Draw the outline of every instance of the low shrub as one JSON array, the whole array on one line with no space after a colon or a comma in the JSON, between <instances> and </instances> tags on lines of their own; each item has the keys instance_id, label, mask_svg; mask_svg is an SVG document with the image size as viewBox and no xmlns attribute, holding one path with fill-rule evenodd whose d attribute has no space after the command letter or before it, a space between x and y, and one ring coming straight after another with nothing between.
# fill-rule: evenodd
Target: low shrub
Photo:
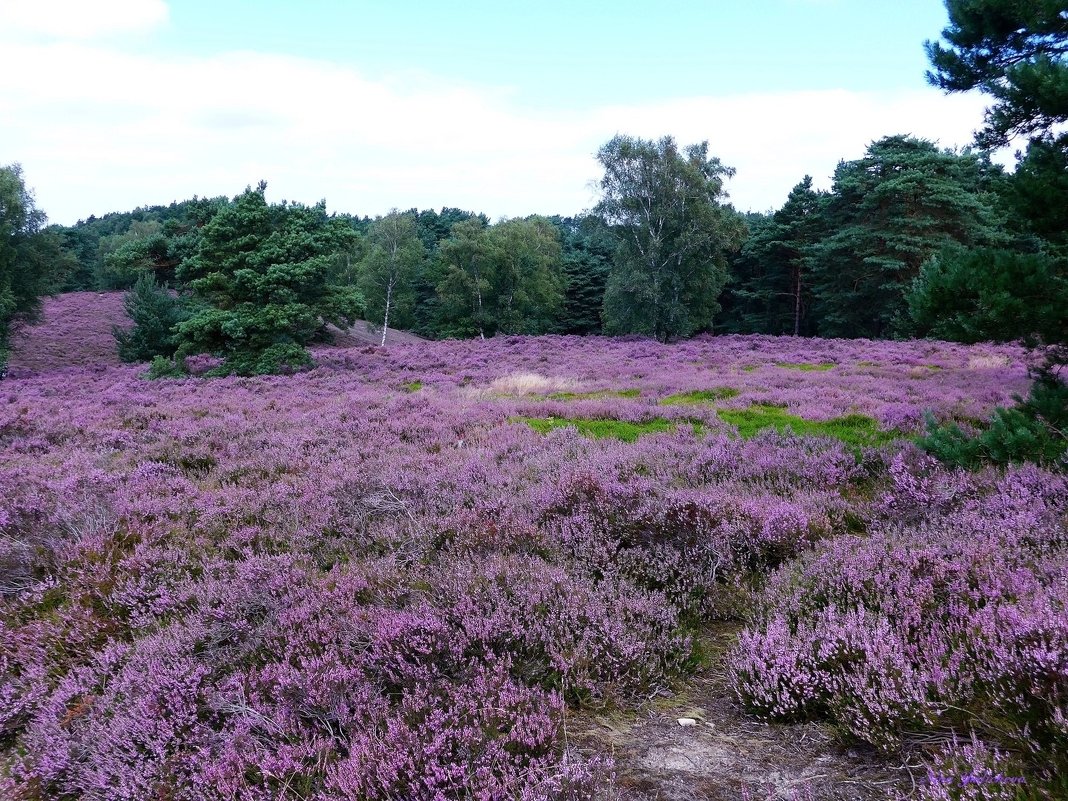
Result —
<instances>
[{"instance_id":1,"label":"low shrub","mask_svg":"<svg viewBox=\"0 0 1068 801\"><path fill-rule=\"evenodd\" d=\"M753 624L743 631L730 662L733 683L741 701L757 715L775 720L828 719L855 738L892 752L908 730L949 726L968 731L1023 756L1033 776L1068 770L1063 756L1068 753L1068 606L1064 480L1032 467L989 478L982 494L963 494L919 525L882 524L870 537L840 536L820 544L815 552L780 570L770 581Z\"/></svg>"},{"instance_id":2,"label":"low shrub","mask_svg":"<svg viewBox=\"0 0 1068 801\"><path fill-rule=\"evenodd\" d=\"M1003 465L1032 462L1054 468L1065 469L1068 465L1068 384L1059 373L1049 368L1039 371L1026 399L1018 397L1015 407L997 407L988 424L976 431L966 432L956 422L938 424L931 415L927 415L927 435L919 440L919 446L946 464L974 470L988 464Z\"/></svg>"}]
</instances>

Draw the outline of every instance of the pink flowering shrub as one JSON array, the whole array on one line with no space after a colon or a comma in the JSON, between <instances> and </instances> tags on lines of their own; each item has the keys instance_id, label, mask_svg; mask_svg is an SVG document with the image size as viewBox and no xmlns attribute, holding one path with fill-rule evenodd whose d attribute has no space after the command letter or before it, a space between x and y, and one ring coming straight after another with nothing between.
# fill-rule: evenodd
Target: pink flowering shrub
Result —
<instances>
[{"instance_id":1,"label":"pink flowering shrub","mask_svg":"<svg viewBox=\"0 0 1068 801\"><path fill-rule=\"evenodd\" d=\"M905 484L905 498L884 499L883 506L909 518L911 505L925 501L939 510L920 522L900 524L888 519L877 524L870 536L838 536L772 576L756 620L742 635L730 661L735 687L743 704L764 717L783 719L830 717L856 737L888 750L896 747L903 732L932 725L972 728L1033 759L1048 772L1050 756L1068 754L1064 722L1068 713L1068 532L1068 489L1064 477L1029 466L999 474L989 473L954 498L925 498L915 481L895 480L895 488ZM947 487L958 478L947 474Z\"/></svg>"},{"instance_id":2,"label":"pink flowering shrub","mask_svg":"<svg viewBox=\"0 0 1068 801\"><path fill-rule=\"evenodd\" d=\"M438 601L466 634L489 644L498 652L508 654L528 682L562 691L570 699L587 702L628 696L663 684L685 661L691 651L688 638L681 633L676 610L658 593L644 591L623 580L575 575L535 557L497 557L481 563L452 565L434 584Z\"/></svg>"},{"instance_id":3,"label":"pink flowering shrub","mask_svg":"<svg viewBox=\"0 0 1068 801\"><path fill-rule=\"evenodd\" d=\"M924 409L946 418L981 418L1027 384L1022 352L1007 347L734 337L701 338L671 346L635 339L551 337L318 350L316 368L285 377L144 381L143 369L96 358L111 336L84 327L107 298L65 297L46 309L47 328L28 330L0 392L0 797L16 799L388 799L544 799L593 797L610 766L565 741L565 718L576 706L630 705L678 679L693 662L692 627L740 615L755 598L759 606L731 663L740 696L759 714L781 718L830 717L863 738L890 748L904 729L929 723L1005 729L999 746L1032 760L1065 750L1064 479L1031 469L969 476L943 471L901 443L856 454L837 440L765 431L743 441L715 410L774 403L811 420L864 413L885 429L917 430ZM519 417L670 422L633 443L590 439L569 428L536 434ZM699 390L716 401L660 404L665 397ZM572 396L498 389L565 385ZM780 366L801 363L835 364L831 370L803 371Z\"/></svg>"},{"instance_id":4,"label":"pink flowering shrub","mask_svg":"<svg viewBox=\"0 0 1068 801\"><path fill-rule=\"evenodd\" d=\"M994 747L990 747L973 736L970 741L959 741L955 738L939 750L928 769L926 781L919 786L918 798L922 801L1015 801L1029 792L1031 784L1016 760Z\"/></svg>"},{"instance_id":5,"label":"pink flowering shrub","mask_svg":"<svg viewBox=\"0 0 1068 801\"><path fill-rule=\"evenodd\" d=\"M112 330L114 326L129 327L130 323L123 309L123 292L87 292L71 293L44 299L41 324L16 330L12 343L12 356L9 365L12 375L69 368L100 368L121 364Z\"/></svg>"}]
</instances>

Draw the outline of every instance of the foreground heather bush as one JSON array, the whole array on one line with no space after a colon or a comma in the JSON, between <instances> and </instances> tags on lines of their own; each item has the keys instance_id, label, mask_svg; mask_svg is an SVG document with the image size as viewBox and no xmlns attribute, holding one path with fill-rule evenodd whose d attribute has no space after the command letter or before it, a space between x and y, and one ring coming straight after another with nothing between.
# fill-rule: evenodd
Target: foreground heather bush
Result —
<instances>
[{"instance_id":1,"label":"foreground heather bush","mask_svg":"<svg viewBox=\"0 0 1068 801\"><path fill-rule=\"evenodd\" d=\"M1026 757L1037 777L1064 769L1068 745L1068 527L1065 522L1068 492L1064 478L1030 466L999 475L989 474L967 494L943 501L944 509L921 522L905 525L884 523L869 537L839 536L772 577L756 622L744 631L730 661L734 685L742 703L761 716L780 720L828 718L854 737L891 751L907 731L936 725L973 729ZM924 495L915 481L908 481L902 498L884 499L887 508L906 513Z\"/></svg>"},{"instance_id":2,"label":"foreground heather bush","mask_svg":"<svg viewBox=\"0 0 1068 801\"><path fill-rule=\"evenodd\" d=\"M723 479L716 468L724 442L709 443L687 473L695 488L673 488L639 473L622 479L610 475L579 471L567 475L547 497L540 518L541 525L568 555L592 571L593 578L612 577L665 595L683 616L728 618L735 614L737 582L754 572L763 572L793 556L832 529L832 521L842 513L841 497L796 491L809 479L802 476L803 461L768 465L758 481L748 486L746 495L722 491L716 484ZM736 459L742 454L759 459L777 439L770 434L757 442L731 445ZM854 474L845 471L836 476L847 483ZM813 473L818 471L818 462L808 464Z\"/></svg>"},{"instance_id":3,"label":"foreground heather bush","mask_svg":"<svg viewBox=\"0 0 1068 801\"><path fill-rule=\"evenodd\" d=\"M955 737L938 751L928 768L926 781L919 786L918 798L923 801L1016 801L1027 796L1032 788L1019 763L1009 755L976 739L974 734L970 741L961 742Z\"/></svg>"},{"instance_id":4,"label":"foreground heather bush","mask_svg":"<svg viewBox=\"0 0 1068 801\"><path fill-rule=\"evenodd\" d=\"M467 635L425 605L405 612L362 602L377 594L368 576L341 571L322 581L290 558L274 557L237 563L228 578L204 586L196 613L128 644L113 643L67 674L40 702L0 787L22 798L85 797L136 799L172 794L187 799L268 798L295 791L307 798L509 798L522 789L530 798L585 797L594 774L573 757L560 762L561 697L518 681L509 658L497 656L487 639Z\"/></svg>"},{"instance_id":5,"label":"foreground heather bush","mask_svg":"<svg viewBox=\"0 0 1068 801\"><path fill-rule=\"evenodd\" d=\"M569 700L591 703L625 699L664 685L685 663L690 654L690 640L681 632L677 611L662 594L641 590L620 579L596 578L577 570L575 575L535 557L497 558L475 565L467 563L453 565L434 582L436 596L444 612L470 637L481 639L498 653L508 655L527 681L562 691Z\"/></svg>"}]
</instances>

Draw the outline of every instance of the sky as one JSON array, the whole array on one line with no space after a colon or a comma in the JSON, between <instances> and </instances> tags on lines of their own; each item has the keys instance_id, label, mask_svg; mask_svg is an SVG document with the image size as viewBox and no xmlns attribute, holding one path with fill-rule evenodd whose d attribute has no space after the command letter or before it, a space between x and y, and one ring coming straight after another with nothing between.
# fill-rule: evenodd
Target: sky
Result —
<instances>
[{"instance_id":1,"label":"sky","mask_svg":"<svg viewBox=\"0 0 1068 801\"><path fill-rule=\"evenodd\" d=\"M708 140L710 153L738 172L727 184L730 202L744 212L776 209L806 173L826 189L838 160L860 158L870 141L904 132L956 148L969 144L987 103L977 94L946 96L926 84L923 41L938 38L948 19L941 0L716 0L495 2L318 0L0 0L0 164L20 163L39 206L57 224L193 197L231 196L266 179L269 199L314 203L325 198L329 210L374 216L398 209L458 207L494 217L579 213L597 203L598 148L618 133L650 138L672 135L682 144Z\"/></svg>"}]
</instances>

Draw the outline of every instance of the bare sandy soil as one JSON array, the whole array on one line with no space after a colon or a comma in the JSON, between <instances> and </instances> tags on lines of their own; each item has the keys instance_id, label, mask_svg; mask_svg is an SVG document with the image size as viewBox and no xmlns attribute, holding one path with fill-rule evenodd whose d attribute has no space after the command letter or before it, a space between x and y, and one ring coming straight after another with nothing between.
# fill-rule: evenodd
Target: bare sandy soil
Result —
<instances>
[{"instance_id":1,"label":"bare sandy soil","mask_svg":"<svg viewBox=\"0 0 1068 801\"><path fill-rule=\"evenodd\" d=\"M712 655L706 667L674 691L664 693L635 712L615 712L577 716L569 722L570 735L578 746L614 754L618 779L610 798L616 801L688 801L701 798L710 801L769 801L776 799L799 801L871 801L891 797L896 788L907 793L924 774L918 763L893 765L869 750L840 745L825 728L817 725L768 725L746 715L734 701L720 664L720 657L733 638L733 627L726 626L707 636ZM696 726L680 726L679 718L695 719Z\"/></svg>"}]
</instances>

